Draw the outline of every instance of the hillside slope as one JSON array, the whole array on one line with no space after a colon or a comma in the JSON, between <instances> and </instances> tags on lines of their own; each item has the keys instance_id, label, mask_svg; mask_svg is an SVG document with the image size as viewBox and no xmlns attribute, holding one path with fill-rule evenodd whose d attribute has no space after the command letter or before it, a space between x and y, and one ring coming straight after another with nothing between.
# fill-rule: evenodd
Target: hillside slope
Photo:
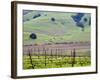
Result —
<instances>
[{"instance_id":1,"label":"hillside slope","mask_svg":"<svg viewBox=\"0 0 100 80\"><path fill-rule=\"evenodd\" d=\"M72 16L75 16L76 19L80 18L78 14L78 18L77 15L78 13L58 12L60 13L56 12L51 12L47 11L49 12L43 11L26 11L26 12L23 16L23 26L24 34L23 32L24 40L24 44L39 44L57 42L63 42L80 41L90 41L90 19L89 21L90 17L90 14L85 13L84 16L82 16L79 22L79 24L75 22L75 21ZM30 39L29 35L32 33L35 33L37 35L37 39L36 40ZM80 27L80 23L81 23L85 26L82 27ZM84 31L82 31L82 28L84 27Z\"/></svg>"}]
</instances>

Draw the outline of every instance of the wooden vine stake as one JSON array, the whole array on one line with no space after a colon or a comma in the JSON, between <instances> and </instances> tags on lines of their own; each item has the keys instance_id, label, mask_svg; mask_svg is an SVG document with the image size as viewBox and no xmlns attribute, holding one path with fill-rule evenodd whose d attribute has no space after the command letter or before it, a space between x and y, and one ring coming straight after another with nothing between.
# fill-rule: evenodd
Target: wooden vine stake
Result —
<instances>
[{"instance_id":1,"label":"wooden vine stake","mask_svg":"<svg viewBox=\"0 0 100 80\"><path fill-rule=\"evenodd\" d=\"M34 69L34 65L35 66L32 61L32 53L31 55L32 51L32 48L28 48L28 53L30 61L30 63L32 67L32 69Z\"/></svg>"}]
</instances>

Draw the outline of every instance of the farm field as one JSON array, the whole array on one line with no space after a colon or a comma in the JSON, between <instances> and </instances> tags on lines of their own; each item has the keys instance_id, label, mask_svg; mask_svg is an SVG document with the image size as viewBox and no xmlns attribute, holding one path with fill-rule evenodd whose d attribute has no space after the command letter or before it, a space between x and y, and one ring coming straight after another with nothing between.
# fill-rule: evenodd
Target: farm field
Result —
<instances>
[{"instance_id":1,"label":"farm field","mask_svg":"<svg viewBox=\"0 0 100 80\"><path fill-rule=\"evenodd\" d=\"M27 70L28 69L36 69L55 68L59 68L78 67L91 66L91 18L89 13L80 13L66 12L62 12L44 11L37 11L27 10L23 10L23 69Z\"/></svg>"},{"instance_id":2,"label":"farm field","mask_svg":"<svg viewBox=\"0 0 100 80\"><path fill-rule=\"evenodd\" d=\"M64 57L57 56L59 57L55 56L51 57L52 56L46 56L46 58L45 60L45 56L38 56L40 57L36 56L32 56L32 58L33 68L32 65L30 62L30 58L28 56L24 56L24 63L23 61L24 64L23 69L35 69L50 68L59 68L64 67L62 68L66 67L64 68L69 67L75 67L90 66L91 64L90 57L75 57L75 62L73 65L73 57L69 57L63 56ZM44 61L46 60L46 62Z\"/></svg>"},{"instance_id":3,"label":"farm field","mask_svg":"<svg viewBox=\"0 0 100 80\"><path fill-rule=\"evenodd\" d=\"M30 69L35 68L33 69L49 68L53 68L68 67L75 67L86 66L90 66L91 64L90 50L90 46L88 42L83 43L81 42L79 43L75 43L59 44L53 44L45 45L47 44L40 46L42 45L38 46L40 45L28 45L24 46L24 53L23 64L24 64L23 68L26 69ZM73 47L74 46L76 47Z\"/></svg>"}]
</instances>

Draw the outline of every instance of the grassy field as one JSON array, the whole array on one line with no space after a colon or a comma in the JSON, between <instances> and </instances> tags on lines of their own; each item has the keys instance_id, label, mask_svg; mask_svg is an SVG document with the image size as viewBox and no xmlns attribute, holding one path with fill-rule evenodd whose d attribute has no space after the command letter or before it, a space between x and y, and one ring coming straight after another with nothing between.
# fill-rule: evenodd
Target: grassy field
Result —
<instances>
[{"instance_id":1,"label":"grassy field","mask_svg":"<svg viewBox=\"0 0 100 80\"><path fill-rule=\"evenodd\" d=\"M23 69L33 69L31 68L35 69L50 68L54 68L69 67L77 67L86 66L90 66L91 64L91 60L90 53L89 49L80 49L76 50L67 50L64 52L62 53L61 51L63 50L56 50L58 51L52 50L52 52L49 50L40 51L36 52L38 51L32 52L33 51L26 53L28 54L24 55L23 60Z\"/></svg>"},{"instance_id":2,"label":"grassy field","mask_svg":"<svg viewBox=\"0 0 100 80\"><path fill-rule=\"evenodd\" d=\"M46 63L45 60L45 56L32 56L32 61L34 62L32 62L34 65L34 69L50 68L55 68L68 67L72 67L72 59L74 58L70 57L63 57L57 56L59 57L55 56L51 57L52 56L46 56ZM91 57L77 57L76 56L75 61L74 67L79 67L82 66L80 67L85 66L90 66L91 65L90 58ZM32 69L32 65L31 65L29 56L24 56L24 58L23 65L24 63L23 69Z\"/></svg>"},{"instance_id":3,"label":"grassy field","mask_svg":"<svg viewBox=\"0 0 100 80\"><path fill-rule=\"evenodd\" d=\"M77 26L71 17L71 16L77 14L75 13L67 13L61 12L63 13L59 12L60 13L55 12L37 11L30 11L30 12L24 15L23 18L24 22L23 20L23 38L24 44L36 44L49 43L62 42L66 42L81 41L90 41L90 36L91 32L90 31L91 27L87 24L89 24L89 21L85 22L84 21L85 28L84 26L84 31L81 31L81 28ZM35 33L37 35L37 39L35 40L30 39L29 36L31 33ZM84 18L85 18L89 19L87 18L91 15L89 14L85 14L85 16L83 16L81 21L81 23ZM42 15L36 18L32 18L36 15L38 14ZM54 19L55 17L55 21L51 21L52 16Z\"/></svg>"},{"instance_id":4,"label":"grassy field","mask_svg":"<svg viewBox=\"0 0 100 80\"><path fill-rule=\"evenodd\" d=\"M89 22L90 15L89 13L85 13L85 15L81 18L80 23L83 23L84 25L84 31L82 31L82 27L77 26L76 23L71 16L76 15L77 15L77 13L65 12L58 12L40 11L26 11L23 16L23 45L32 45L36 44L38 46L42 44L43 45L51 43L53 44L54 43L75 42L86 42L90 43L91 37L91 25L90 27ZM26 50L29 48L25 48L25 51L23 57L23 69L31 69L33 68L32 65L33 63L34 68L34 69L51 68L71 67L78 66L76 67L85 66L90 66L91 64L91 60L90 58L91 56L89 51L89 56L80 56L82 57L76 56L75 58L75 62L73 65L73 56L67 57L69 56L51 56L47 54L46 56L42 55L36 56L37 55L32 55L31 58L33 60L30 60L30 56L26 55L27 54L28 54ZM34 39L30 38L30 34L33 33L35 33L37 37L37 39ZM71 47L78 47L76 48L83 47L84 47L84 44L83 44L80 46L75 45ZM85 48L89 47L91 45L89 44L90 45L85 45ZM78 50L79 52L84 52L85 50L82 51ZM90 52L90 48L88 48L89 50ZM61 53L59 54L63 54L65 53ZM51 19L53 18L54 20ZM61 45L60 47L62 48ZM45 54L44 52L43 54ZM80 53L82 54L84 53Z\"/></svg>"},{"instance_id":5,"label":"grassy field","mask_svg":"<svg viewBox=\"0 0 100 80\"><path fill-rule=\"evenodd\" d=\"M80 41L78 42L83 41L90 41L90 30L88 26L88 30L87 28L85 32L80 32L76 30L78 32L73 32L73 34L69 34L68 36L68 34L59 36L55 35L50 35L37 33L37 39L35 40L33 40L29 38L30 32L24 32L24 44L35 44L48 43L62 42L73 42Z\"/></svg>"}]
</instances>

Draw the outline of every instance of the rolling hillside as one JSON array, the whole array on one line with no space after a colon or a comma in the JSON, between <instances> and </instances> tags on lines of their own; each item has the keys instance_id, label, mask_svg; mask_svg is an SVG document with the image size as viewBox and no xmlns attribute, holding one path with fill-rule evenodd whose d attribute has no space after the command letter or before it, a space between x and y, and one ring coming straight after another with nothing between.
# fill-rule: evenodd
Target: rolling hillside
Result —
<instances>
[{"instance_id":1,"label":"rolling hillside","mask_svg":"<svg viewBox=\"0 0 100 80\"><path fill-rule=\"evenodd\" d=\"M52 12L40 11L28 11L24 10L23 13L24 13L23 16L23 30L24 30L23 34L24 38L24 44L39 44L48 43L63 42L80 41L90 41L90 14L86 14L85 12L84 16L81 17L81 20L79 16L79 14L77 18L77 15L78 13L72 13L58 12L60 13L56 12ZM37 35L37 39L34 40L29 37L31 33L35 33ZM77 20L78 20L79 18L80 20L76 22L74 21ZM75 18L74 20L72 16L76 17ZM82 25L82 26L79 25L83 24ZM83 30L84 27L84 32Z\"/></svg>"}]
</instances>

